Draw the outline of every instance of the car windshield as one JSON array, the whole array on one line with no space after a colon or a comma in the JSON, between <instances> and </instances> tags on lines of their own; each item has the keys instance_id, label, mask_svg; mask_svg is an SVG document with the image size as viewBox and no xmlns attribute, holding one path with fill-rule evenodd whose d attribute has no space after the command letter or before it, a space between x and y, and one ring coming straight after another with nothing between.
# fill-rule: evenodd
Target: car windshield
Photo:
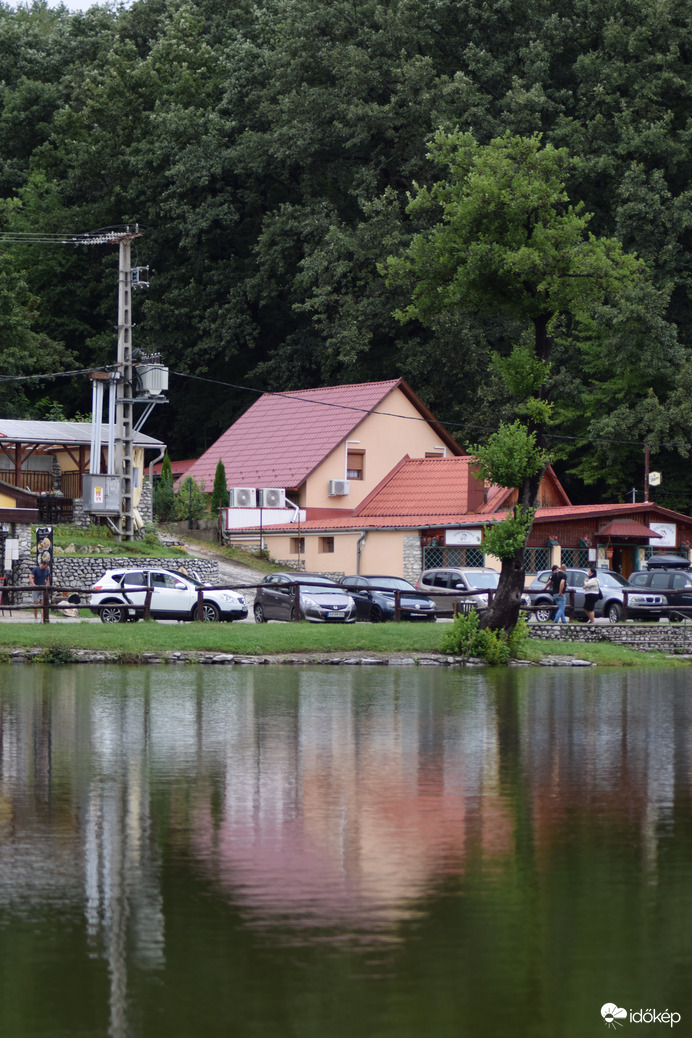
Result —
<instances>
[{"instance_id":1,"label":"car windshield","mask_svg":"<svg viewBox=\"0 0 692 1038\"><path fill-rule=\"evenodd\" d=\"M367 578L373 586L378 587L392 589L396 589L404 591L415 591L415 588L407 581L402 578L390 577L383 577L378 576Z\"/></svg>"},{"instance_id":2,"label":"car windshield","mask_svg":"<svg viewBox=\"0 0 692 1038\"><path fill-rule=\"evenodd\" d=\"M596 573L600 585L611 587L619 587L623 586L627 587L629 585L629 581L617 573L600 571Z\"/></svg>"},{"instance_id":3,"label":"car windshield","mask_svg":"<svg viewBox=\"0 0 692 1038\"><path fill-rule=\"evenodd\" d=\"M296 572L295 576L290 578L300 582L300 584L325 584L331 587L337 586L335 582L329 578L318 575L300 573Z\"/></svg>"},{"instance_id":4,"label":"car windshield","mask_svg":"<svg viewBox=\"0 0 692 1038\"><path fill-rule=\"evenodd\" d=\"M491 573L481 573L479 574L467 573L466 577L471 588L488 589L492 589L497 588L500 575L498 571Z\"/></svg>"}]
</instances>

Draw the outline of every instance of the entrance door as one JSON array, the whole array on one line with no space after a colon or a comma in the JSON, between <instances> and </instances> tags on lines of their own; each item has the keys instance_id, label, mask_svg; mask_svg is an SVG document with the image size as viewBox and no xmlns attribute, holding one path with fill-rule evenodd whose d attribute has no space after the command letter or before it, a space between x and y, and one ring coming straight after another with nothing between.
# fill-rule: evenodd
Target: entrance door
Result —
<instances>
[{"instance_id":1,"label":"entrance door","mask_svg":"<svg viewBox=\"0 0 692 1038\"><path fill-rule=\"evenodd\" d=\"M634 555L634 547L630 545L613 546L613 555L610 568L616 572L621 574L624 578L628 579L631 573L635 570Z\"/></svg>"}]
</instances>

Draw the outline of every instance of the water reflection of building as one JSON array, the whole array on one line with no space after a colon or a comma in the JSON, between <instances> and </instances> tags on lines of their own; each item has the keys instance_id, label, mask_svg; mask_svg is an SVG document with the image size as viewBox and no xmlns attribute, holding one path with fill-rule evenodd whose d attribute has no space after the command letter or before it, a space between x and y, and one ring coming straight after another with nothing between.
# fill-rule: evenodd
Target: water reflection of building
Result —
<instances>
[{"instance_id":1,"label":"water reflection of building","mask_svg":"<svg viewBox=\"0 0 692 1038\"><path fill-rule=\"evenodd\" d=\"M317 926L341 922L360 927L382 926L404 917L433 882L462 869L469 853L479 860L511 851L512 821L500 798L497 777L497 746L486 696L470 697L458 711L440 715L428 697L420 694L420 684L391 673L379 680L373 672L344 675L323 670L298 672L292 713L282 706L279 724L258 715L252 720L253 739L232 738L228 747L222 813L215 817L206 801L199 804L196 819L195 848L211 872L255 913L287 913Z\"/></svg>"},{"instance_id":2,"label":"water reflection of building","mask_svg":"<svg viewBox=\"0 0 692 1038\"><path fill-rule=\"evenodd\" d=\"M577 816L585 826L625 823L641 835L648 875L655 878L657 853L664 828L674 825L673 804L690 785L690 712L684 672L666 676L664 689L654 676L585 672L447 673L419 668L142 668L7 668L0 676L0 908L38 913L59 902L81 909L92 949L105 957L111 975L111 1033L124 1034L128 975L134 969L160 969L165 961L165 906L162 894L162 860L189 862L258 924L277 920L302 928L333 926L390 936L441 880L474 870L484 872L515 867L518 822L527 827L538 868L544 867Z\"/></svg>"}]
</instances>

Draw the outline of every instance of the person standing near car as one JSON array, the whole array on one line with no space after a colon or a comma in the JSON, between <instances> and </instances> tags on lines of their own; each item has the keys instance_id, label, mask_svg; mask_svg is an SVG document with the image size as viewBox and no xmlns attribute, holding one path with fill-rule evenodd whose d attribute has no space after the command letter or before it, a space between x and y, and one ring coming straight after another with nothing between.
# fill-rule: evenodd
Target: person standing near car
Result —
<instances>
[{"instance_id":1,"label":"person standing near car","mask_svg":"<svg viewBox=\"0 0 692 1038\"><path fill-rule=\"evenodd\" d=\"M562 564L558 572L559 575L558 590L556 597L556 602L558 607L554 619L554 623L569 623L565 611L566 605L566 590L567 586L566 581L567 577L566 570L566 565Z\"/></svg>"},{"instance_id":2,"label":"person standing near car","mask_svg":"<svg viewBox=\"0 0 692 1038\"><path fill-rule=\"evenodd\" d=\"M566 594L566 574L563 567L562 569L555 564L551 567L551 574L543 590L549 590L553 596L557 608L552 621L566 623L567 619L565 614Z\"/></svg>"},{"instance_id":3,"label":"person standing near car","mask_svg":"<svg viewBox=\"0 0 692 1038\"><path fill-rule=\"evenodd\" d=\"M595 603L601 596L600 587L596 570L591 566L583 585L583 589L585 596L584 605L587 615L589 623L595 623Z\"/></svg>"}]
</instances>

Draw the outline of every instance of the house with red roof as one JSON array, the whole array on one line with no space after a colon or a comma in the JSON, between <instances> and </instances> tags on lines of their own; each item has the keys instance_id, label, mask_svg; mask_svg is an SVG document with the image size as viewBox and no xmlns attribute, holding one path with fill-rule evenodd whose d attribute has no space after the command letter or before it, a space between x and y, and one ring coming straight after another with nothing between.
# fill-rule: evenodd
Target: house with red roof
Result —
<instances>
[{"instance_id":1,"label":"house with red roof","mask_svg":"<svg viewBox=\"0 0 692 1038\"><path fill-rule=\"evenodd\" d=\"M402 458L356 508L340 515L298 518L295 522L269 525L262 529L263 541L272 557L305 570L333 574L377 573L403 576L414 582L424 568L435 566L491 566L499 569L500 561L483 553L484 527L505 517L516 501L517 490L482 483L472 458L464 455L444 458ZM658 547L688 553L692 544L692 518L651 503L572 505L551 467L546 470L539 491L539 505L527 548L526 567L530 574L562 561L571 566L593 565L616 569L626 576L643 565L646 556Z\"/></svg>"},{"instance_id":2,"label":"house with red roof","mask_svg":"<svg viewBox=\"0 0 692 1038\"><path fill-rule=\"evenodd\" d=\"M186 472L211 491L218 462L222 459L233 504L226 518L229 529L258 525L260 500L271 510L261 518L273 521L277 503L285 500L310 517L348 514L361 503L407 453L413 457L442 457L462 454L461 448L403 379L328 387L280 393L264 393Z\"/></svg>"}]
</instances>

